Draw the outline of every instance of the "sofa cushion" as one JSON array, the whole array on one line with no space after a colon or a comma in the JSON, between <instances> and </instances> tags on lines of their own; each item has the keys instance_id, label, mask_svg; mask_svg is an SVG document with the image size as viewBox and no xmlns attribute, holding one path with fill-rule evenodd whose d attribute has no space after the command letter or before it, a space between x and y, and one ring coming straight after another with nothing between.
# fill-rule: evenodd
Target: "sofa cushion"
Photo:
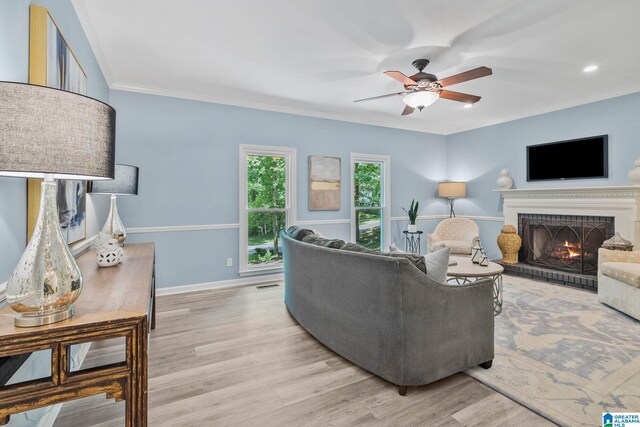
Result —
<instances>
[{"instance_id":1,"label":"sofa cushion","mask_svg":"<svg viewBox=\"0 0 640 427\"><path fill-rule=\"evenodd\" d=\"M442 241L438 241L436 247L431 249L433 251L439 249L437 245L445 246L450 248L450 254L466 255L470 255L472 247L470 243L466 241L452 240L444 240Z\"/></svg>"},{"instance_id":2,"label":"sofa cushion","mask_svg":"<svg viewBox=\"0 0 640 427\"><path fill-rule=\"evenodd\" d=\"M606 262L601 264L599 268L603 274L632 286L640 288L640 264L636 263L618 262Z\"/></svg>"},{"instance_id":3,"label":"sofa cushion","mask_svg":"<svg viewBox=\"0 0 640 427\"><path fill-rule=\"evenodd\" d=\"M306 236L302 239L302 243L303 242L311 244L318 246L326 247L336 249L341 249L345 244L344 240L338 239L328 239L314 235L315 234L311 234Z\"/></svg>"},{"instance_id":4,"label":"sofa cushion","mask_svg":"<svg viewBox=\"0 0 640 427\"><path fill-rule=\"evenodd\" d=\"M352 243L346 243L342 248L342 250L364 253L391 257L398 258L403 258L409 261L420 270L424 273L427 273L427 269L423 256L402 252L384 252L372 250L360 245Z\"/></svg>"},{"instance_id":5,"label":"sofa cushion","mask_svg":"<svg viewBox=\"0 0 640 427\"><path fill-rule=\"evenodd\" d=\"M299 226L291 226L286 230L286 234L290 237L296 240L301 241L302 241L304 237L315 234L312 230L308 229L305 229Z\"/></svg>"}]
</instances>

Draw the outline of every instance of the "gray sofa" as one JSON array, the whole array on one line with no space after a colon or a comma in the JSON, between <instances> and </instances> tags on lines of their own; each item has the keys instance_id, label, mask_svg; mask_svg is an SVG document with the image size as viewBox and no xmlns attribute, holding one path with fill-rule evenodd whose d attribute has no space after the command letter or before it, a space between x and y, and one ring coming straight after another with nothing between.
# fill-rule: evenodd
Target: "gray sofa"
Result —
<instances>
[{"instance_id":1,"label":"gray sofa","mask_svg":"<svg viewBox=\"0 0 640 427\"><path fill-rule=\"evenodd\" d=\"M364 254L317 246L295 240L281 232L284 255L285 303L292 316L311 334L330 349L357 365L398 386L400 394L406 394L406 386L424 385L477 365L488 369L494 356L494 322L492 284L490 280L481 280L468 285L451 286L434 282L407 260L378 255Z\"/></svg>"}]
</instances>

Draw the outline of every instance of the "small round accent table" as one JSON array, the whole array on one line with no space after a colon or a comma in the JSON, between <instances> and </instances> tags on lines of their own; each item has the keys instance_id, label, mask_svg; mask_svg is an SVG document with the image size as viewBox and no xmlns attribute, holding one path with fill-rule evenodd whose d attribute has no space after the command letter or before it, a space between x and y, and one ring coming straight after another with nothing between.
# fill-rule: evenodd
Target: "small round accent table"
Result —
<instances>
[{"instance_id":1,"label":"small round accent table","mask_svg":"<svg viewBox=\"0 0 640 427\"><path fill-rule=\"evenodd\" d=\"M421 234L423 234L423 231L410 232L405 230L403 233L405 236L405 251L409 253L420 254L420 248Z\"/></svg>"},{"instance_id":2,"label":"small round accent table","mask_svg":"<svg viewBox=\"0 0 640 427\"><path fill-rule=\"evenodd\" d=\"M461 285L473 282L485 278L491 278L493 282L494 316L498 315L502 312L503 298L502 275L504 268L500 265L491 261L488 266L482 266L473 263L469 257L463 257L453 256L449 259L458 263L448 268L447 275L448 276L447 283L451 285Z\"/></svg>"}]
</instances>

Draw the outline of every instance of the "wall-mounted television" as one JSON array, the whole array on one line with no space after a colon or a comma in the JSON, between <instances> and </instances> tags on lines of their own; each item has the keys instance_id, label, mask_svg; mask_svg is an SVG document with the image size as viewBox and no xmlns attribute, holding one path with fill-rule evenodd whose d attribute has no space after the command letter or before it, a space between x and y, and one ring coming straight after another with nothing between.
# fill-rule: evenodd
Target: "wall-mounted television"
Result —
<instances>
[{"instance_id":1,"label":"wall-mounted television","mask_svg":"<svg viewBox=\"0 0 640 427\"><path fill-rule=\"evenodd\" d=\"M600 135L591 137L527 146L527 181L559 180L574 179L608 178L608 135Z\"/></svg>"}]
</instances>

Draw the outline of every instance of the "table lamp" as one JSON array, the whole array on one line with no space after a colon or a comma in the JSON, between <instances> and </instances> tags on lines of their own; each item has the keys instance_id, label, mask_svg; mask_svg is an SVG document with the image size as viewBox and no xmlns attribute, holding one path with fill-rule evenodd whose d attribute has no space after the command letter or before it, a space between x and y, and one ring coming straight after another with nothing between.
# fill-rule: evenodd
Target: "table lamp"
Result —
<instances>
[{"instance_id":1,"label":"table lamp","mask_svg":"<svg viewBox=\"0 0 640 427\"><path fill-rule=\"evenodd\" d=\"M126 236L126 230L118 214L116 200L117 195L138 195L138 180L139 168L131 165L115 164L115 179L111 181L96 181L92 183L89 193L94 194L111 194L111 208L107 219L102 230L102 232L112 236L122 246Z\"/></svg>"},{"instance_id":2,"label":"table lamp","mask_svg":"<svg viewBox=\"0 0 640 427\"><path fill-rule=\"evenodd\" d=\"M454 202L456 198L462 198L466 197L466 186L465 182L441 182L438 186L438 197L448 198L450 207L450 218L455 217L454 206Z\"/></svg>"},{"instance_id":3,"label":"table lamp","mask_svg":"<svg viewBox=\"0 0 640 427\"><path fill-rule=\"evenodd\" d=\"M115 110L108 105L86 96L47 87L11 82L0 82L0 175L17 177L42 178L40 210L32 236L19 262L7 283L6 298L10 307L19 313L15 318L15 325L19 327L39 326L64 320L74 315L73 304L82 291L82 274L63 237L57 210L57 183L53 179L74 179L78 180L111 179L114 175L115 129Z\"/></svg>"}]
</instances>

